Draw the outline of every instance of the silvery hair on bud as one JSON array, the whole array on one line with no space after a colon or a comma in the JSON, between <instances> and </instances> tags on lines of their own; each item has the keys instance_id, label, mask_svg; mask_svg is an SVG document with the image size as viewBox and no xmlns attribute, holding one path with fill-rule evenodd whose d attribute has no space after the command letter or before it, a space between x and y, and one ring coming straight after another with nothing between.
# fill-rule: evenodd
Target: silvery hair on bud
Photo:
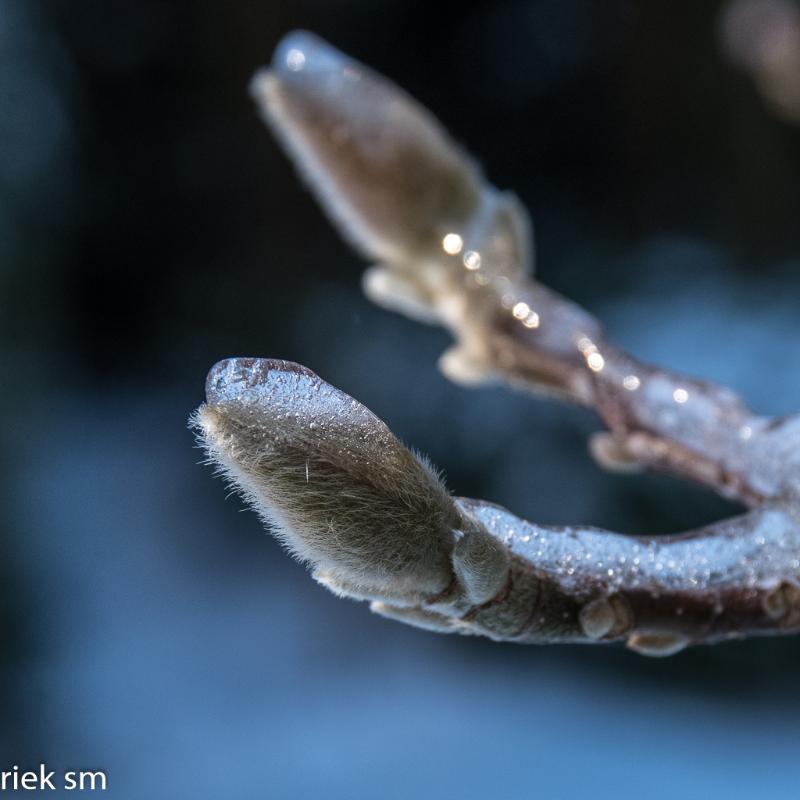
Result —
<instances>
[{"instance_id":1,"label":"silvery hair on bud","mask_svg":"<svg viewBox=\"0 0 800 800\"><path fill-rule=\"evenodd\" d=\"M336 592L364 599L378 597L400 606L416 604L445 590L453 580L450 559L460 516L444 486L426 463L403 446L377 417L355 400L326 383L305 367L289 362L263 359L234 358L217 363L207 376L207 402L196 411L192 422L210 459L262 517L285 547L297 558L312 565L321 581Z\"/></svg>"}]
</instances>

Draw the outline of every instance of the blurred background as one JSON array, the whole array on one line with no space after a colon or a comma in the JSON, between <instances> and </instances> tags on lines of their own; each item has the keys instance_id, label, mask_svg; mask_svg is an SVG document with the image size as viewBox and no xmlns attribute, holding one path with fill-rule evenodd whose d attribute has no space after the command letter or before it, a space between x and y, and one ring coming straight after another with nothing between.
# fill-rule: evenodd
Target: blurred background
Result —
<instances>
[{"instance_id":1,"label":"blurred background","mask_svg":"<svg viewBox=\"0 0 800 800\"><path fill-rule=\"evenodd\" d=\"M715 2L550 0L276 0L183 3L165 0L0 0L0 357L1 361L0 768L105 769L114 798L413 798L792 797L800 780L800 640L765 639L696 649L667 660L648 660L616 648L526 647L432 635L373 617L365 605L335 600L286 557L201 460L185 421L202 399L205 372L221 356L248 355L296 359L362 401L443 469L455 494L487 498L540 523L589 523L635 533L689 529L737 510L719 498L662 477L604 475L587 456L586 438L598 425L587 413L497 388L465 390L448 383L434 367L448 336L373 307L359 293L362 263L334 233L259 120L245 90L250 76L289 29L306 27L398 81L438 114L459 140L480 157L493 183L517 191L535 219L539 276L605 319L614 338L640 357L733 385L759 411L776 415L800 408L800 7L792 0Z\"/></svg>"}]
</instances>

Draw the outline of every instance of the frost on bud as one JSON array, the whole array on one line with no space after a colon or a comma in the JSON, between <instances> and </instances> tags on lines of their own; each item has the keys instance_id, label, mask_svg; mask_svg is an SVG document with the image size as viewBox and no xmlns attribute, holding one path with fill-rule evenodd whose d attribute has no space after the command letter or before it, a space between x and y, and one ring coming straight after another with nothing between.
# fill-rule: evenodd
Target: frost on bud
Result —
<instances>
[{"instance_id":1,"label":"frost on bud","mask_svg":"<svg viewBox=\"0 0 800 800\"><path fill-rule=\"evenodd\" d=\"M206 389L207 403L199 408L193 420L210 458L265 520L288 550L339 585L353 587L353 595L366 596L381 594L399 605L414 603L444 590L452 580L450 557L459 516L448 493L431 469L397 440L384 423L363 406L300 365L278 360L235 358L220 362L209 372Z\"/></svg>"},{"instance_id":2,"label":"frost on bud","mask_svg":"<svg viewBox=\"0 0 800 800\"><path fill-rule=\"evenodd\" d=\"M370 257L392 262L438 250L448 233L463 231L481 201L482 182L478 168L450 139L434 117L395 85L308 32L293 32L277 48L271 67L257 72L251 84L251 92L263 114L306 177L328 213L358 248Z\"/></svg>"}]
</instances>

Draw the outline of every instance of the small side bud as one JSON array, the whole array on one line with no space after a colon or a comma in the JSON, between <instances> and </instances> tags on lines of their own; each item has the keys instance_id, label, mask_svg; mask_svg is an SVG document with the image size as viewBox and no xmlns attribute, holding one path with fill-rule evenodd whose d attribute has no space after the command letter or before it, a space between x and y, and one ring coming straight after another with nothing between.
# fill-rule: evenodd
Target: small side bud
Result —
<instances>
[{"instance_id":1,"label":"small side bud","mask_svg":"<svg viewBox=\"0 0 800 800\"><path fill-rule=\"evenodd\" d=\"M387 309L401 313L420 322L432 325L439 320L433 309L434 301L422 283L409 280L406 274L392 266L372 266L363 274L362 287L365 294L371 301Z\"/></svg>"},{"instance_id":2,"label":"small side bud","mask_svg":"<svg viewBox=\"0 0 800 800\"><path fill-rule=\"evenodd\" d=\"M632 623L632 614L629 603L622 595L615 594L608 597L600 597L584 605L579 614L579 622L584 633L589 639L598 640L608 636L617 636L629 629Z\"/></svg>"},{"instance_id":3,"label":"small side bud","mask_svg":"<svg viewBox=\"0 0 800 800\"><path fill-rule=\"evenodd\" d=\"M770 619L777 620L800 616L800 588L792 584L784 582L775 588L775 589L765 596L763 603L766 612Z\"/></svg>"},{"instance_id":4,"label":"small side bud","mask_svg":"<svg viewBox=\"0 0 800 800\"><path fill-rule=\"evenodd\" d=\"M439 359L438 366L442 373L450 380L456 383L467 386L476 385L487 382L491 377L491 371L480 359L475 357L474 352L464 345L454 345L446 350Z\"/></svg>"},{"instance_id":5,"label":"small side bud","mask_svg":"<svg viewBox=\"0 0 800 800\"><path fill-rule=\"evenodd\" d=\"M613 609L606 598L599 598L585 605L581 610L579 616L579 621L584 634L589 638L593 640L601 639L609 633L615 624L615 617Z\"/></svg>"},{"instance_id":6,"label":"small side bud","mask_svg":"<svg viewBox=\"0 0 800 800\"><path fill-rule=\"evenodd\" d=\"M480 605L490 601L500 594L507 584L509 573L509 557L507 549L502 543L484 531L475 530L468 532L456 543L453 554L453 567L457 578L464 590L467 601L474 605Z\"/></svg>"},{"instance_id":7,"label":"small side bud","mask_svg":"<svg viewBox=\"0 0 800 800\"><path fill-rule=\"evenodd\" d=\"M631 474L642 471L642 466L615 436L606 432L599 432L592 435L589 440L589 446L590 454L599 465L612 472Z\"/></svg>"},{"instance_id":8,"label":"small side bud","mask_svg":"<svg viewBox=\"0 0 800 800\"><path fill-rule=\"evenodd\" d=\"M674 655L688 646L691 642L687 637L677 634L657 632L646 633L633 634L627 641L627 646L639 654L654 657L664 657Z\"/></svg>"}]
</instances>

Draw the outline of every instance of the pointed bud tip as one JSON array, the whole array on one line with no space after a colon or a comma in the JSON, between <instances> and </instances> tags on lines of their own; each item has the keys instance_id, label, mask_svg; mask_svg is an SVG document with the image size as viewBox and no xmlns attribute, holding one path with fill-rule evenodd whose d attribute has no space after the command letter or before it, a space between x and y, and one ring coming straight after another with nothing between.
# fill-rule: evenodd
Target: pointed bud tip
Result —
<instances>
[{"instance_id":1,"label":"pointed bud tip","mask_svg":"<svg viewBox=\"0 0 800 800\"><path fill-rule=\"evenodd\" d=\"M346 64L353 63L346 55L319 37L305 30L295 30L286 35L278 44L273 55L272 64L272 69L276 74L294 76L300 76L304 73L318 73L341 69Z\"/></svg>"},{"instance_id":2,"label":"pointed bud tip","mask_svg":"<svg viewBox=\"0 0 800 800\"><path fill-rule=\"evenodd\" d=\"M340 71L346 65L354 67L354 63L346 55L311 33L300 29L289 33L278 43L269 66L260 68L252 78L249 87L250 96L262 107L269 109L279 100L277 89L290 81L295 86L304 82L307 78L318 79L320 75L334 71Z\"/></svg>"},{"instance_id":3,"label":"pointed bud tip","mask_svg":"<svg viewBox=\"0 0 800 800\"><path fill-rule=\"evenodd\" d=\"M206 380L206 402L211 406L229 403L247 403L258 399L258 388L265 385L271 373L280 372L285 374L289 373L317 378L312 371L294 362L277 359L242 357L233 357L220 360L209 370Z\"/></svg>"}]
</instances>

